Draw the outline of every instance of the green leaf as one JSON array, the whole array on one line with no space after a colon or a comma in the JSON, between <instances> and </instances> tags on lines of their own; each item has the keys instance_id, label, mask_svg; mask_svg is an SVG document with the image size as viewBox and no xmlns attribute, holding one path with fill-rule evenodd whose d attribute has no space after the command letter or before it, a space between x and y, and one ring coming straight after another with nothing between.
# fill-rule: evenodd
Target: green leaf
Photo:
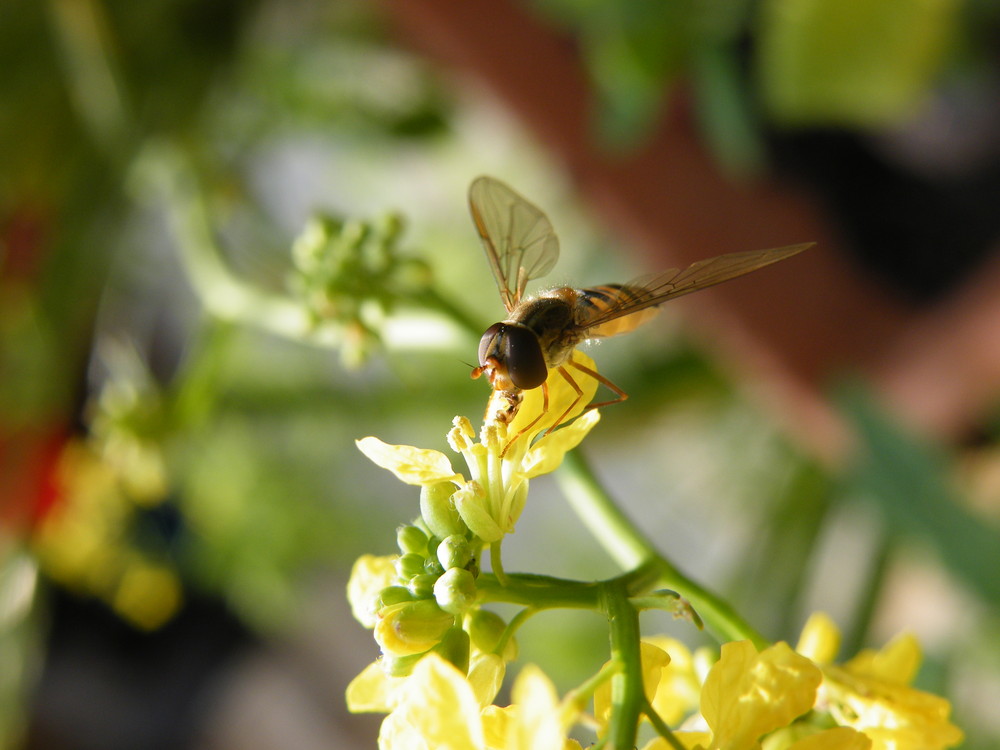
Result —
<instances>
[{"instance_id":1,"label":"green leaf","mask_svg":"<svg viewBox=\"0 0 1000 750\"><path fill-rule=\"evenodd\" d=\"M871 394L862 386L853 384L841 388L836 396L839 406L852 425L859 442L852 468L845 478L847 492L872 501L885 520L885 526L896 534L901 532L916 535L929 542L952 573L996 606L1000 600L1000 531L969 512L961 503L949 480L950 469L947 455L939 448L910 435L877 407Z\"/></svg>"},{"instance_id":2,"label":"green leaf","mask_svg":"<svg viewBox=\"0 0 1000 750\"><path fill-rule=\"evenodd\" d=\"M757 69L764 102L772 117L784 124L834 124L854 126L875 126L893 122L913 112L923 99L941 65L955 31L961 0L766 0L761 9Z\"/></svg>"}]
</instances>

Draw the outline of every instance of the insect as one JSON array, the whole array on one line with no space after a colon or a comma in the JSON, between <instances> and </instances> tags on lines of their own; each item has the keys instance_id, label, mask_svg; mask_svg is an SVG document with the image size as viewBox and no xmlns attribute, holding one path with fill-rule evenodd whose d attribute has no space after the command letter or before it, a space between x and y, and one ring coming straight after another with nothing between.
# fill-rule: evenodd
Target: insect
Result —
<instances>
[{"instance_id":1,"label":"insect","mask_svg":"<svg viewBox=\"0 0 1000 750\"><path fill-rule=\"evenodd\" d=\"M575 347L584 340L608 337L631 331L654 316L662 302L732 279L799 253L814 243L806 243L765 250L734 253L699 261L683 269L672 269L624 284L609 284L585 288L559 287L525 298L526 283L549 272L558 260L560 243L545 213L502 182L484 175L473 181L469 191L470 209L508 316L485 331L479 344L479 366L472 369L473 379L485 375L491 387L502 396L503 404L493 418L508 425L517 413L525 391L543 387L543 413L515 436L514 440L536 423L548 409L547 376L555 368L576 392L577 398L549 430L561 423L584 395L570 371L570 367L598 380L615 394L614 399L588 405L594 408L624 401L628 395L605 377L570 358Z\"/></svg>"}]
</instances>

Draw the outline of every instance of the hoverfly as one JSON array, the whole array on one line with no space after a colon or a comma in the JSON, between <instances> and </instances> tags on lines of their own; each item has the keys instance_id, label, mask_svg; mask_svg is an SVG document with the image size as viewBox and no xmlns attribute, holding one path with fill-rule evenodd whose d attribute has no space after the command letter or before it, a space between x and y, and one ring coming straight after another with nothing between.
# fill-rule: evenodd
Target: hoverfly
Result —
<instances>
[{"instance_id":1,"label":"hoverfly","mask_svg":"<svg viewBox=\"0 0 1000 750\"><path fill-rule=\"evenodd\" d=\"M672 269L623 284L609 284L581 289L559 287L525 298L526 283L549 272L559 257L559 241L545 213L503 183L485 175L474 180L469 191L470 210L508 315L504 320L489 327L480 340L479 365L472 370L473 379L485 375L491 387L507 402L495 414L493 419L508 425L517 413L525 391L543 387L543 415L549 406L546 382L550 370L557 369L577 393L577 398L552 426L559 425L584 395L568 368L575 368L609 388L616 395L613 399L588 406L594 408L624 401L628 395L605 377L570 358L575 347L584 340L609 337L630 331L654 316L660 303L732 279L799 253L815 243L806 243L771 249L728 254L693 263L685 269ZM536 423L540 416L514 437L514 440Z\"/></svg>"}]
</instances>

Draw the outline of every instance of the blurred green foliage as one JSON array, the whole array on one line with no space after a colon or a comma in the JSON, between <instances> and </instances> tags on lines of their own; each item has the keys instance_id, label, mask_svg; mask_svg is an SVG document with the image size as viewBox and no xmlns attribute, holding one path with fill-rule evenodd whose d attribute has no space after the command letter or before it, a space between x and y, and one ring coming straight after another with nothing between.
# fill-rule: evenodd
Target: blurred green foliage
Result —
<instances>
[{"instance_id":1,"label":"blurred green foliage","mask_svg":"<svg viewBox=\"0 0 1000 750\"><path fill-rule=\"evenodd\" d=\"M480 138L526 180L548 168L534 153L509 160L492 133L463 133L459 106L426 66L387 43L370 4L93 0L14 0L0 4L0 405L0 490L38 466L29 459L36 444L71 435L103 464L106 508L122 521L107 540L123 564L93 588L59 575L63 584L114 603L136 552L174 572L183 584L225 596L248 623L266 630L297 614L304 579L315 569L342 571L359 553L391 549L394 527L414 514L393 481L363 470L352 440L373 433L398 442L441 445L452 414L481 414L486 390L467 379L477 330L501 312L470 226L458 191L441 207L428 183L466 184ZM855 392L839 403L864 440L853 473L832 477L744 402L721 369L688 340L656 331L656 345L607 343L600 362L647 409L611 408L588 445L636 513L662 514L660 544L677 547L695 574L718 575L740 609L777 639L797 633L823 538L843 507L863 502L891 532L879 536L849 639L867 641L899 539L923 538L994 624L998 607L996 530L955 502L953 457L920 446ZM656 125L682 81L691 86L701 127L723 163L736 172L762 168L761 123L873 127L909 113L960 55L973 60L987 43L969 17L996 18L996 3L786 0L655 3L537 0L534 6L575 34L596 89L595 131L615 149L634 145ZM361 155L321 174L344 196L395 209L400 184L413 182L424 201L404 207L411 227L350 211L326 194L300 199L323 210L305 232L297 214L278 207L285 193L313 190L263 158L281 147ZM546 561L588 571L604 563L565 518L536 519L550 540ZM41 492L5 496L1 520L20 548L5 558L8 574L23 563L23 545L36 533ZM573 674L585 673L577 655L602 649L603 627L569 640L551 619L531 626L550 631L558 648L537 648ZM620 274L596 238L583 237L575 264ZM969 644L955 644L933 655L956 673L969 668ZM96 485L82 472L57 478L63 500ZM976 655L979 664L998 658L983 626ZM717 533L700 548L682 531L701 524ZM343 289L359 267L367 286ZM638 478L611 473L620 463ZM711 567L716 557L741 564Z\"/></svg>"}]
</instances>

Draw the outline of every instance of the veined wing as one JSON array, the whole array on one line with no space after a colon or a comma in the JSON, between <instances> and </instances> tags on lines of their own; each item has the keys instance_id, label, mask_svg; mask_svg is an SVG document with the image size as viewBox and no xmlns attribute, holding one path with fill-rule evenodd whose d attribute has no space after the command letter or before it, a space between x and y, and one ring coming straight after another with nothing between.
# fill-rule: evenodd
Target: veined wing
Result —
<instances>
[{"instance_id":1,"label":"veined wing","mask_svg":"<svg viewBox=\"0 0 1000 750\"><path fill-rule=\"evenodd\" d=\"M631 330L652 316L652 308L668 300L727 281L792 256L812 246L815 243L804 243L785 247L728 254L696 262L684 269L672 269L622 285L608 285L582 291L591 311L580 324L586 328L587 337L611 336ZM635 316L633 320L621 320L626 316Z\"/></svg>"},{"instance_id":2,"label":"veined wing","mask_svg":"<svg viewBox=\"0 0 1000 750\"><path fill-rule=\"evenodd\" d=\"M482 176L474 180L469 191L470 210L506 308L510 313L521 301L527 282L546 274L558 260L559 243L549 220L542 211L503 183L491 177Z\"/></svg>"}]
</instances>

